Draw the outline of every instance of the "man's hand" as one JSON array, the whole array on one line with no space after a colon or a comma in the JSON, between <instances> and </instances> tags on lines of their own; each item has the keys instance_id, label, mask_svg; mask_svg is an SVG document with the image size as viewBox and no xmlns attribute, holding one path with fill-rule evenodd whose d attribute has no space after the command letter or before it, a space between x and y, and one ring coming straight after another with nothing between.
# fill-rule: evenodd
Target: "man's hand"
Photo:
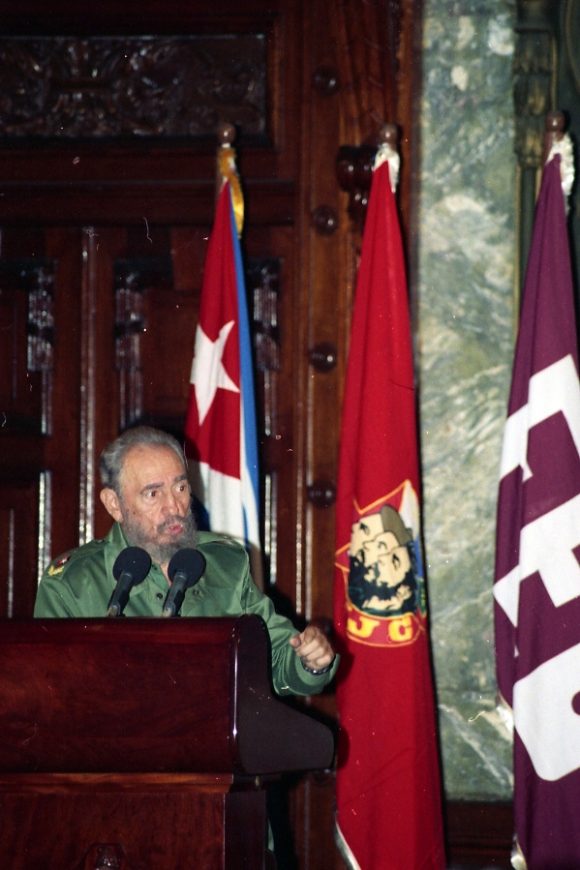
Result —
<instances>
[{"instance_id":1,"label":"man's hand","mask_svg":"<svg viewBox=\"0 0 580 870\"><path fill-rule=\"evenodd\" d=\"M299 657L301 658L303 665L312 670L321 670L326 668L331 665L335 657L334 651L325 634L317 627L313 625L308 625L303 632L290 638L290 643Z\"/></svg>"}]
</instances>

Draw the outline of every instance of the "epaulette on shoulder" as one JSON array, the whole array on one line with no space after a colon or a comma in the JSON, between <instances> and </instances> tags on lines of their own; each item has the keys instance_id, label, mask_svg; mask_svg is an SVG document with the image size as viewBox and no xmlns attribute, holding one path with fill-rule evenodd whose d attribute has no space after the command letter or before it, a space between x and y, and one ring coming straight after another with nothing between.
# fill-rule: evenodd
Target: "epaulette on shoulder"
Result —
<instances>
[{"instance_id":1,"label":"epaulette on shoulder","mask_svg":"<svg viewBox=\"0 0 580 870\"><path fill-rule=\"evenodd\" d=\"M69 550L52 560L47 569L47 575L51 577L62 575L71 562L74 562L91 552L97 547L105 542L103 539L96 539L80 547Z\"/></svg>"},{"instance_id":2,"label":"epaulette on shoulder","mask_svg":"<svg viewBox=\"0 0 580 870\"><path fill-rule=\"evenodd\" d=\"M212 555L219 559L224 558L240 560L248 559L248 552L241 542L234 537L223 534L219 534L208 539L198 541L198 546L201 552L205 552L208 556Z\"/></svg>"},{"instance_id":3,"label":"epaulette on shoulder","mask_svg":"<svg viewBox=\"0 0 580 870\"><path fill-rule=\"evenodd\" d=\"M51 562L47 570L48 575L52 577L61 574L64 570L65 566L70 559L73 551L70 550L65 553L59 556Z\"/></svg>"},{"instance_id":4,"label":"epaulette on shoulder","mask_svg":"<svg viewBox=\"0 0 580 870\"><path fill-rule=\"evenodd\" d=\"M239 548L244 549L242 544L236 539L230 536L224 534L221 538L208 542L211 544L223 544L232 548L238 549Z\"/></svg>"},{"instance_id":5,"label":"epaulette on shoulder","mask_svg":"<svg viewBox=\"0 0 580 870\"><path fill-rule=\"evenodd\" d=\"M215 545L220 546L224 545L233 549L239 549L246 550L240 541L233 537L224 533L203 532L200 536L198 544L199 546L206 547Z\"/></svg>"}]
</instances>

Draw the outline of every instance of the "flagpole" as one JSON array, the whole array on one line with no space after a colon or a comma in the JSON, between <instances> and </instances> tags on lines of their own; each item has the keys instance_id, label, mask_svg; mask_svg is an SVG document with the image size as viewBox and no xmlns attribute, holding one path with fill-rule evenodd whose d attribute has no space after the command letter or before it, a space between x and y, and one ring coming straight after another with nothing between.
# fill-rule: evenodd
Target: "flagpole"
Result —
<instances>
[{"instance_id":1,"label":"flagpole","mask_svg":"<svg viewBox=\"0 0 580 870\"><path fill-rule=\"evenodd\" d=\"M559 111L548 112L546 116L545 124L544 145L542 165L546 163L551 150L555 143L561 141L564 135L565 129L565 118L563 112Z\"/></svg>"},{"instance_id":2,"label":"flagpole","mask_svg":"<svg viewBox=\"0 0 580 870\"><path fill-rule=\"evenodd\" d=\"M574 816L580 785L580 750L575 702L579 690L580 654L580 571L576 556L580 542L577 517L580 510L580 397L576 324L566 208L574 177L573 147L569 134L564 134L561 113L554 113L546 119L544 162L524 283L501 459L496 528L496 561L493 586L497 685L501 697L513 713L514 818L516 838L512 860L513 868L580 867L580 833L569 821Z\"/></svg>"},{"instance_id":3,"label":"flagpole","mask_svg":"<svg viewBox=\"0 0 580 870\"><path fill-rule=\"evenodd\" d=\"M420 867L441 870L445 865L437 732L437 712L431 674L424 566L420 522L420 484L412 345L404 254L394 190L398 166L395 126L386 124L381 130L382 143L376 155L364 229L353 310L343 399L336 504L336 541L334 616L337 644L349 666L337 680L337 704L340 726L338 750L336 832L338 846L350 870L415 870Z\"/></svg>"},{"instance_id":4,"label":"flagpole","mask_svg":"<svg viewBox=\"0 0 580 870\"><path fill-rule=\"evenodd\" d=\"M218 147L216 157L216 201L225 183L229 183L233 213L238 237L241 238L244 224L244 199L236 163L237 155L233 143L236 137L236 130L233 124L224 121L218 128ZM250 425L254 430L250 439L254 447L253 457L249 459L254 471L250 473L254 478L253 487L255 491L256 511L259 515L257 471L258 463L255 424L254 385L253 381L251 355L251 340L249 329L248 315L243 313L246 309L245 286L242 267L241 254L237 262L239 281L244 284L243 299L238 299L240 320L245 321L245 328L240 322L240 329L246 332L246 355L245 363L242 367L242 378L245 383L246 406L251 393L251 405L245 409L245 415L251 419ZM252 535L248 531L248 546L252 576L257 586L263 590L265 584L262 549L258 544L259 529L255 528ZM250 446L245 443L242 453ZM254 525L258 522L258 515L255 516Z\"/></svg>"},{"instance_id":5,"label":"flagpole","mask_svg":"<svg viewBox=\"0 0 580 870\"><path fill-rule=\"evenodd\" d=\"M253 578L259 587L263 585L259 508L260 500L257 423L256 419L251 335L240 238L243 226L244 206L241 185L236 168L235 151L231 144L235 137L234 125L223 123L217 131L216 179L217 193L213 228L209 234L195 337L185 432L187 452L192 461L193 490L201 528L232 537L244 545L249 553Z\"/></svg>"},{"instance_id":6,"label":"flagpole","mask_svg":"<svg viewBox=\"0 0 580 870\"><path fill-rule=\"evenodd\" d=\"M219 143L216 156L216 201L225 182L229 182L238 238L242 235L244 219L244 203L240 180L236 163L237 155L232 143L236 140L236 133L235 126L225 121L218 128L217 134Z\"/></svg>"}]
</instances>

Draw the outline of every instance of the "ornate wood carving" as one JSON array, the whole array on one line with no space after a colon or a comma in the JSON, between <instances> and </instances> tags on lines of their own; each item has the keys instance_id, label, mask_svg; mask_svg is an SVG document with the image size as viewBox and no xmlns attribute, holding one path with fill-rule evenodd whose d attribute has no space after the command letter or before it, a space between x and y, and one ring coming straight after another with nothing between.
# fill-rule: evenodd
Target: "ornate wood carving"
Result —
<instances>
[{"instance_id":1,"label":"ornate wood carving","mask_svg":"<svg viewBox=\"0 0 580 870\"><path fill-rule=\"evenodd\" d=\"M544 122L546 114L551 108L551 90L554 54L551 27L547 17L548 2L528 2L521 0L518 4L518 21L516 27L517 39L514 60L514 97L516 132L515 137L515 148L519 164L524 168L538 169L541 164L544 140Z\"/></svg>"},{"instance_id":2,"label":"ornate wood carving","mask_svg":"<svg viewBox=\"0 0 580 870\"><path fill-rule=\"evenodd\" d=\"M263 535L264 557L269 583L276 583L278 538L277 529L277 520L279 508L279 485L278 472L284 459L281 440L277 430L278 402L277 375L281 368L279 323L280 319L279 305L280 301L281 261L276 257L250 257L247 262L246 279L250 308L251 327L259 385L256 393L259 414L258 435L261 445L263 516Z\"/></svg>"},{"instance_id":3,"label":"ornate wood carving","mask_svg":"<svg viewBox=\"0 0 580 870\"><path fill-rule=\"evenodd\" d=\"M544 128L546 114L553 108L552 99L555 47L549 15L550 3L546 0L535 2L520 0L517 5L516 42L514 65L515 150L520 170L518 195L520 216L518 245L519 249L519 274L516 280L516 286L523 280L531 236L536 194L537 173L541 165L544 145Z\"/></svg>"},{"instance_id":4,"label":"ornate wood carving","mask_svg":"<svg viewBox=\"0 0 580 870\"><path fill-rule=\"evenodd\" d=\"M226 120L243 130L244 135L263 137L266 133L266 40L263 33L238 35L234 43L228 36L153 37L141 36L111 37L5 37L0 40L0 128L4 137L32 137L44 139L95 138L200 137L214 134L219 122Z\"/></svg>"},{"instance_id":5,"label":"ornate wood carving","mask_svg":"<svg viewBox=\"0 0 580 870\"><path fill-rule=\"evenodd\" d=\"M28 301L28 370L48 372L53 368L54 322L53 303L54 273L52 267L40 266L31 272L35 282L30 286Z\"/></svg>"},{"instance_id":6,"label":"ornate wood carving","mask_svg":"<svg viewBox=\"0 0 580 870\"><path fill-rule=\"evenodd\" d=\"M115 265L115 352L116 368L119 373L119 394L120 398L119 421L121 430L142 419L144 411L143 396L142 337L148 326L145 303L145 294L147 289L158 282L161 277L171 281L171 263L169 259L160 257L129 260L118 260Z\"/></svg>"},{"instance_id":7,"label":"ornate wood carving","mask_svg":"<svg viewBox=\"0 0 580 870\"><path fill-rule=\"evenodd\" d=\"M577 41L580 30L580 3L576 0L568 0L565 4L565 23L563 37L563 48L570 73L570 78L578 95L580 95L580 59L578 54Z\"/></svg>"},{"instance_id":8,"label":"ornate wood carving","mask_svg":"<svg viewBox=\"0 0 580 870\"><path fill-rule=\"evenodd\" d=\"M247 277L248 291L252 306L252 327L256 357L256 367L260 372L277 371L280 367L279 315L278 309L280 286L280 263L278 258L250 258L248 262Z\"/></svg>"},{"instance_id":9,"label":"ornate wood carving","mask_svg":"<svg viewBox=\"0 0 580 870\"><path fill-rule=\"evenodd\" d=\"M49 432L51 423L50 386L53 368L54 328L53 294L54 290L54 264L50 261L4 260L0 266L0 307L4 312L2 319L5 332L4 351L3 371L0 375L0 394L3 398L3 414L10 417L9 421L11 430ZM34 400L31 401L31 385L29 381L31 375L38 375L40 389L34 391ZM19 322L25 318L26 330L18 330ZM25 355L18 341L25 338L26 342Z\"/></svg>"}]
</instances>

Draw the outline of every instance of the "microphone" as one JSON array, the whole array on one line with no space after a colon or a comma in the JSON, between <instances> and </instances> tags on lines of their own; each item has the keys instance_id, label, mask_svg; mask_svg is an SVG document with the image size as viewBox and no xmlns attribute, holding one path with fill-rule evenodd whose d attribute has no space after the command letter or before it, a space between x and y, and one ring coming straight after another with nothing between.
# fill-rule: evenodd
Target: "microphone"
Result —
<instances>
[{"instance_id":1,"label":"microphone","mask_svg":"<svg viewBox=\"0 0 580 870\"><path fill-rule=\"evenodd\" d=\"M107 616L113 617L122 616L124 609L128 602L132 587L142 582L148 574L151 564L151 559L148 553L140 547L132 546L124 549L119 554L113 566L113 574L117 582L108 604Z\"/></svg>"},{"instance_id":2,"label":"microphone","mask_svg":"<svg viewBox=\"0 0 580 870\"><path fill-rule=\"evenodd\" d=\"M162 613L162 617L173 617L178 616L187 589L195 585L203 574L206 566L206 561L203 555L198 550L191 548L183 548L174 554L168 565L168 574L172 584L165 600Z\"/></svg>"}]
</instances>

